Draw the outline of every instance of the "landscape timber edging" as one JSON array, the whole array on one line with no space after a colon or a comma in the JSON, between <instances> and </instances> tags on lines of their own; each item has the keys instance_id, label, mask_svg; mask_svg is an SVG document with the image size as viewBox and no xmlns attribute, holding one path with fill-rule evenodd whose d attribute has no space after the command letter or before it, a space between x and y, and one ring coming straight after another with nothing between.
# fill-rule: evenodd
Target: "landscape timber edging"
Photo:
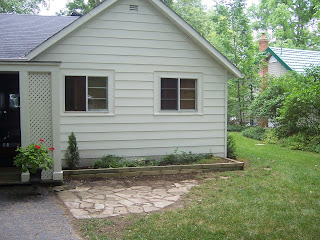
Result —
<instances>
[{"instance_id":1,"label":"landscape timber edging","mask_svg":"<svg viewBox=\"0 0 320 240\"><path fill-rule=\"evenodd\" d=\"M64 176L77 177L82 177L85 175L89 177L118 177L139 176L162 175L178 174L197 173L220 172L227 171L244 170L244 162L240 162L232 159L224 158L229 162L223 163L201 164L179 165L157 166L135 167L111 168L90 169L68 170L64 170L63 173Z\"/></svg>"}]
</instances>

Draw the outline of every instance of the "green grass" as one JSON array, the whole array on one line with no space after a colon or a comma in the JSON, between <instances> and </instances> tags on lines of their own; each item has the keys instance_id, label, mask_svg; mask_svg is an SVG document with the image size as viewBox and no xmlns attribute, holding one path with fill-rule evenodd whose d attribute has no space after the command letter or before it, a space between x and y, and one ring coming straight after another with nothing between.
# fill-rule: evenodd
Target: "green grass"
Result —
<instances>
[{"instance_id":1,"label":"green grass","mask_svg":"<svg viewBox=\"0 0 320 240\"><path fill-rule=\"evenodd\" d=\"M79 227L81 232L86 236L86 238L94 240L109 240L110 238L100 230L106 226L113 225L113 222L107 219L85 219L83 220L78 220L77 223L78 227Z\"/></svg>"},{"instance_id":2,"label":"green grass","mask_svg":"<svg viewBox=\"0 0 320 240\"><path fill-rule=\"evenodd\" d=\"M138 220L132 225L127 226L124 232L123 239L253 239L320 239L320 154L291 150L274 145L256 145L259 141L245 138L238 133L232 133L236 143L238 158L248 160L249 166L246 170L242 171L213 174L211 179L207 180L202 184L192 189L186 201L186 207L183 209L151 214Z\"/></svg>"}]
</instances>

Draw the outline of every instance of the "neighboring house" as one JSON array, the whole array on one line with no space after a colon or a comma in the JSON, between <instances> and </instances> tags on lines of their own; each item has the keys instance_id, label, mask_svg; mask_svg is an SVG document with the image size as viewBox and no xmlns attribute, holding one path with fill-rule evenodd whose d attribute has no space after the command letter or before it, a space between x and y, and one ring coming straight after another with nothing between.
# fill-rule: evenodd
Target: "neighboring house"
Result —
<instances>
[{"instance_id":1,"label":"neighboring house","mask_svg":"<svg viewBox=\"0 0 320 240\"><path fill-rule=\"evenodd\" d=\"M268 47L268 41L263 34L263 36L259 41L259 50L266 52L266 60L268 64L267 68L261 73L262 75L269 74L273 75L277 77L286 73L293 70L299 73L304 73L306 68L310 68L312 66L316 66L320 65L320 51L316 51L297 49L293 49L277 47Z\"/></svg>"},{"instance_id":2,"label":"neighboring house","mask_svg":"<svg viewBox=\"0 0 320 240\"><path fill-rule=\"evenodd\" d=\"M54 146L54 170L43 173L43 178L58 180L63 178L62 169L64 154L68 144L68 135L73 131L77 138L82 165L89 165L95 160L106 154L112 154L129 157L148 156L159 156L171 153L176 149L198 153L212 153L218 156L226 157L227 95L227 77L238 78L242 76L241 72L175 13L159 0L106 0L83 17L53 17L0 14L0 74L1 88L0 107L2 152L21 143L23 147L43 137L48 147ZM28 174L22 174L23 181L28 180ZM20 94L20 108L17 103Z\"/></svg>"}]
</instances>

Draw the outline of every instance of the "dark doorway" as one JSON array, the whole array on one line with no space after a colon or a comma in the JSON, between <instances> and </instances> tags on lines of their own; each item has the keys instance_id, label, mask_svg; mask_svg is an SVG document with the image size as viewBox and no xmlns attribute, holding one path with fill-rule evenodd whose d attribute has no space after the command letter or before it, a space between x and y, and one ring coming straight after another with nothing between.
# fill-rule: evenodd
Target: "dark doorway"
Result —
<instances>
[{"instance_id":1,"label":"dark doorway","mask_svg":"<svg viewBox=\"0 0 320 240\"><path fill-rule=\"evenodd\" d=\"M20 107L19 84L19 73L8 73L0 72L0 167L13 167L13 159L17 153L15 151L17 147L21 145L20 117Z\"/></svg>"}]
</instances>

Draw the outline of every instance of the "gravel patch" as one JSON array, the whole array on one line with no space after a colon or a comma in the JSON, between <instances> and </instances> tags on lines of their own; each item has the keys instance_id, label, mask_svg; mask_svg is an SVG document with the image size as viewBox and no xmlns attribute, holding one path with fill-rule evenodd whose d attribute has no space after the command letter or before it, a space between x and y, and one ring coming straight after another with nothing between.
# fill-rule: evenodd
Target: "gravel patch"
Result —
<instances>
[{"instance_id":1,"label":"gravel patch","mask_svg":"<svg viewBox=\"0 0 320 240\"><path fill-rule=\"evenodd\" d=\"M56 203L54 198L45 187L38 188L41 195L32 196L30 193L32 189L31 186L11 186L9 187L0 187L0 235L2 240L24 240L35 239L58 240L77 240L81 239L72 228L70 220L66 214Z\"/></svg>"}]
</instances>

